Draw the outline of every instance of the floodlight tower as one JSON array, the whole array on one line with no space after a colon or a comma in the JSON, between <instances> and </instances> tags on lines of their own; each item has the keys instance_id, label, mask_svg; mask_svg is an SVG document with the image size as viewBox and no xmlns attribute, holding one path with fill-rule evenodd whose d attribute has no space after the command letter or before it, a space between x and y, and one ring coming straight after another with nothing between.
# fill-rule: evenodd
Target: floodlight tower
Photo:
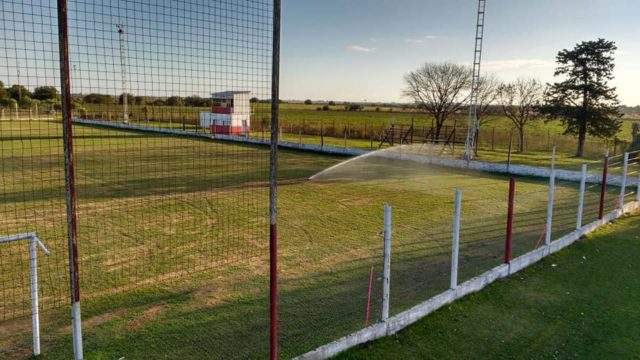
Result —
<instances>
[{"instance_id":1,"label":"floodlight tower","mask_svg":"<svg viewBox=\"0 0 640 360\"><path fill-rule=\"evenodd\" d=\"M125 57L125 28L123 24L116 24L117 32L119 33L120 51L121 70L122 82L122 89L124 121L126 123L128 123L128 102L127 79L127 73Z\"/></svg>"},{"instance_id":2,"label":"floodlight tower","mask_svg":"<svg viewBox=\"0 0 640 360\"><path fill-rule=\"evenodd\" d=\"M477 105L480 82L480 73L482 53L484 26L486 1L487 0L478 0L477 25L476 30L472 79L470 98L469 117L468 128L465 151L465 157L467 161L470 161L474 155L474 148L479 127L477 116Z\"/></svg>"},{"instance_id":3,"label":"floodlight tower","mask_svg":"<svg viewBox=\"0 0 640 360\"><path fill-rule=\"evenodd\" d=\"M17 86L18 92L18 101L22 100L21 99L22 94L21 93L21 80L20 75L21 77L20 67L20 63L18 60L17 65L17 80L18 88Z\"/></svg>"}]
</instances>

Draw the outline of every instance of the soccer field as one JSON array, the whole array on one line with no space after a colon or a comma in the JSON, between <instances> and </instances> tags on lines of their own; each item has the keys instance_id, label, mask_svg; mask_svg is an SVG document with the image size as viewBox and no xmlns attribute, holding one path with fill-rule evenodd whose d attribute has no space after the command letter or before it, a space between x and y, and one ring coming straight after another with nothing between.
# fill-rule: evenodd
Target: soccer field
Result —
<instances>
[{"instance_id":1,"label":"soccer field","mask_svg":"<svg viewBox=\"0 0 640 360\"><path fill-rule=\"evenodd\" d=\"M84 342L86 358L263 358L268 350L268 147L74 125L78 215L79 266L82 293ZM338 157L282 150L280 154L279 189L280 260L280 353L284 358L297 355L363 327L369 272L374 271L372 322L378 319L379 276L382 269L382 206L387 203L393 206L392 313L400 312L448 287L451 220L454 188L463 190L463 225L461 243L460 278L465 279L502 262L508 180L505 176L438 168L405 161L374 158L344 166L322 181L309 181L307 177L346 159ZM64 181L61 124L51 121L0 121L0 158L2 173L0 204L0 236L35 231L53 254L39 259L42 323L43 359L70 358L72 349L68 317L68 279ZM27 357L30 345L28 255L21 244L1 244L0 327L12 330L2 336L0 357ZM518 178L514 256L534 248L544 227L547 195L545 179ZM556 218L554 238L575 228L577 184L559 182L556 194ZM597 188L588 190L586 220L594 219ZM606 206L613 210L614 195Z\"/></svg>"}]
</instances>

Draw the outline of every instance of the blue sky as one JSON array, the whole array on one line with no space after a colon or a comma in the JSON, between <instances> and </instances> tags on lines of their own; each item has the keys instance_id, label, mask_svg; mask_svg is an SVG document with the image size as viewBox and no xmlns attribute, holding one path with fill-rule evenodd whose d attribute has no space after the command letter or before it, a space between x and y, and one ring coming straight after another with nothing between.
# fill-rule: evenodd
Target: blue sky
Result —
<instances>
[{"instance_id":1,"label":"blue sky","mask_svg":"<svg viewBox=\"0 0 640 360\"><path fill-rule=\"evenodd\" d=\"M375 0L283 0L281 93L284 99L312 99L364 101L406 101L401 96L403 75L425 62L451 61L459 63L472 63L477 0L399 0L395 1ZM619 48L616 58L616 81L621 101L625 104L640 105L640 30L637 24L640 19L640 0L487 0L487 7L483 72L492 72L506 81L521 77L536 77L544 81L553 81L554 58L559 50L572 47L578 42L602 37L616 42Z\"/></svg>"},{"instance_id":2,"label":"blue sky","mask_svg":"<svg viewBox=\"0 0 640 360\"><path fill-rule=\"evenodd\" d=\"M207 95L214 90L248 89L261 99L270 97L270 70L271 2L267 0L240 1L236 0L140 0L134 1L70 0L70 43L73 91L77 93L102 92L116 95L122 92L118 36L114 24L123 23L126 27L128 91L138 95ZM403 76L426 62L451 61L468 65L472 62L477 0L284 0L282 21L281 92L283 99L345 100L352 101L402 101ZM483 73L490 72L507 81L522 77L535 77L547 82L553 81L554 59L559 50L572 47L578 42L602 37L617 42L615 84L623 104L640 105L640 95L640 0L487 0ZM17 73L21 74L21 82L30 88L43 85L59 85L55 0L5 0L0 4L0 48L4 53L0 58L0 80L9 85L17 82Z\"/></svg>"}]
</instances>

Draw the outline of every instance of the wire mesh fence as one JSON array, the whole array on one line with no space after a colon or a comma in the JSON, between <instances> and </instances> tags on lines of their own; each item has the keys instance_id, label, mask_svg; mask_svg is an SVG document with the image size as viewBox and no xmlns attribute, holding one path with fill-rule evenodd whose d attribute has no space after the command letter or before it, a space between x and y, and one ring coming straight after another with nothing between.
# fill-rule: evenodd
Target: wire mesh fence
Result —
<instances>
[{"instance_id":1,"label":"wire mesh fence","mask_svg":"<svg viewBox=\"0 0 640 360\"><path fill-rule=\"evenodd\" d=\"M128 343L127 358L145 358L148 351L170 357L262 357L268 353L267 328L268 210L269 149L201 138L83 125L79 121L88 119L174 128L188 132L219 132L235 135L247 135L251 120L271 120L271 102L250 105L252 97L269 100L271 93L271 68L273 8L272 1L214 2L92 1L68 0L68 44L59 44L57 5L55 1L3 1L0 79L9 86L11 98L3 98L0 126L2 162L2 235L36 232L52 253L38 262L42 335L45 346L70 339L65 316L69 302L69 263L67 245L59 48L68 46L73 130L77 211L78 265L82 297L85 357L121 357L120 343ZM29 256L27 243L2 244L2 322L18 330L2 341L2 350L15 359L30 353L29 330ZM47 346L52 358L73 358L73 347ZM256 345L239 351L236 337L243 333L256 339ZM213 124L201 124L202 118L215 119Z\"/></svg>"},{"instance_id":2,"label":"wire mesh fence","mask_svg":"<svg viewBox=\"0 0 640 360\"><path fill-rule=\"evenodd\" d=\"M3 241L16 234L35 233L51 254L38 250L37 264L42 351L50 358L74 358L68 307L70 302L70 268L77 263L82 304L83 349L86 358L265 358L269 352L269 232L269 148L246 142L252 137L268 141L272 88L273 2L264 0L156 2L145 0L106 2L90 0L59 1L68 5L69 96L62 93L58 13L56 1L3 1L0 67L3 94L0 115L0 326L12 331L1 332L0 357L27 358L32 352L32 256L28 242ZM280 219L281 223L279 355L291 358L381 321L387 297L392 317L450 288L454 188L463 190L458 282L462 283L504 262L509 182L507 176L427 165L410 156L429 156L435 150L424 143L408 149L406 126L400 124L391 151L345 163L342 158L288 151L280 152ZM557 180L552 216L549 223L549 178L517 177L511 258L544 246L548 232L554 240L577 228L580 185L577 181ZM582 224L599 219L601 204L606 213L620 208L620 201L637 200L638 156L631 152L629 162L620 153L588 164ZM389 129L365 122L364 128L349 125L303 122L300 127L284 122L284 139L347 147L375 148ZM65 166L62 111L66 102L71 108L74 175L78 256L70 262ZM385 273L383 203L392 205L391 261L390 278ZM457 158L456 133L467 134L454 127L443 131L452 141L439 147L437 156ZM338 163L343 164L311 182L308 176ZM409 144L429 137L427 126ZM547 167L550 160L546 153L536 161ZM628 181L624 192L619 188L625 173ZM605 172L612 181L602 184ZM572 162L563 170L576 170Z\"/></svg>"}]
</instances>

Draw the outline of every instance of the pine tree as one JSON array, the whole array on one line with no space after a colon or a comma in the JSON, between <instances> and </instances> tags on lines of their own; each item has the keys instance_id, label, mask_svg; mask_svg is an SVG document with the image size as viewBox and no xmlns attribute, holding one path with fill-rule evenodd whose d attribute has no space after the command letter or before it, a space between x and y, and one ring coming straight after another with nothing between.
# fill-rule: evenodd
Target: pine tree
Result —
<instances>
[{"instance_id":1,"label":"pine tree","mask_svg":"<svg viewBox=\"0 0 640 360\"><path fill-rule=\"evenodd\" d=\"M611 87L607 84L613 79L614 61L613 55L617 48L614 42L602 39L595 41L588 41L579 43L571 50L561 50L555 59L558 64L554 76L563 78L563 81L550 85L546 97L546 102L541 110L551 119L559 119L565 127L565 134L577 135L578 141L577 157L582 157L587 134L597 137L606 138L614 136L619 130L621 125L618 100L615 87Z\"/></svg>"}]
</instances>

